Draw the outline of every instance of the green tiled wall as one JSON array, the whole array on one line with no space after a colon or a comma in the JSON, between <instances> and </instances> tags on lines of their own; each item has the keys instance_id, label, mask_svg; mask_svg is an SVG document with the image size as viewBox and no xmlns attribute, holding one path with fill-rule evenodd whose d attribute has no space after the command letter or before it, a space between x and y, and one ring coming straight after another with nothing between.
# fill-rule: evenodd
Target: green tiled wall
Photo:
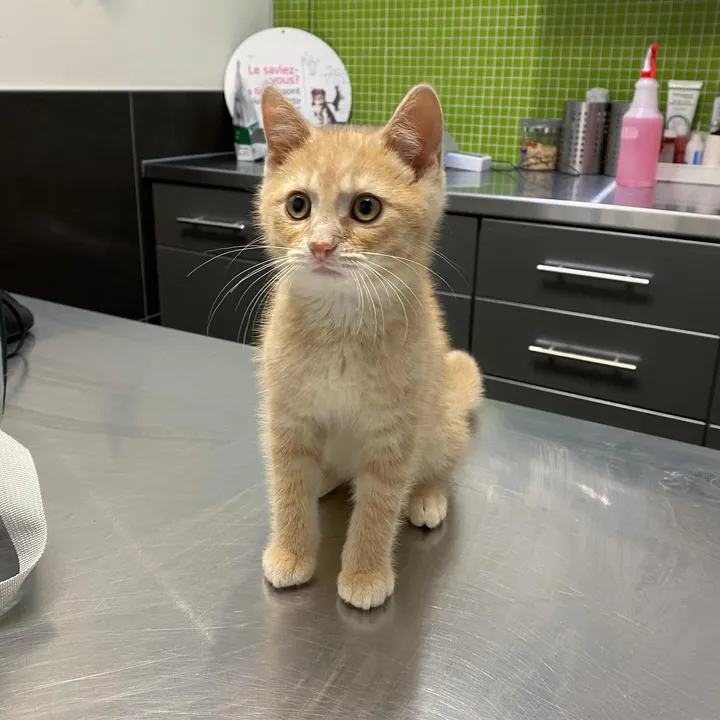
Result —
<instances>
[{"instance_id":1,"label":"green tiled wall","mask_svg":"<svg viewBox=\"0 0 720 720\"><path fill-rule=\"evenodd\" d=\"M588 87L607 86L614 100L630 100L647 46L655 40L660 43L658 75L664 90L668 79L701 79L705 84L697 117L707 130L713 98L720 95L720 0L274 0L275 26L293 26L313 32L331 45L346 63L353 87L353 123L378 124L385 122L408 87L426 80L436 87L444 104L447 126L464 150L489 153L499 160L516 160L521 118L530 116L561 117L565 99L583 99ZM664 111L665 91L661 98Z\"/></svg>"}]
</instances>

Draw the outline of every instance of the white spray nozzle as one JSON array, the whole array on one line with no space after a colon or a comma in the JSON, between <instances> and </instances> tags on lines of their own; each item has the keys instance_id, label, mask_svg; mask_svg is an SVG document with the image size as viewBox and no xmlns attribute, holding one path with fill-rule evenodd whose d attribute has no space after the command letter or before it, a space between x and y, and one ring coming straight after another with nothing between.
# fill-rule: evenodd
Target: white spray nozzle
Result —
<instances>
[{"instance_id":1,"label":"white spray nozzle","mask_svg":"<svg viewBox=\"0 0 720 720\"><path fill-rule=\"evenodd\" d=\"M650 47L645 58L643 69L641 73L641 78L655 78L656 74L656 60L658 48L658 44L654 43Z\"/></svg>"}]
</instances>

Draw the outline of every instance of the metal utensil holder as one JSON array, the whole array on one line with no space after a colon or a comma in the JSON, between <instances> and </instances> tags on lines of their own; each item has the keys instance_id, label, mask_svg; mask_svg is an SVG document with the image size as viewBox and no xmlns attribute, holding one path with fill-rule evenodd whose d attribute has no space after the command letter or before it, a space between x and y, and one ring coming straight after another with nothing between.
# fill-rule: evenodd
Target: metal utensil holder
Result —
<instances>
[{"instance_id":1,"label":"metal utensil holder","mask_svg":"<svg viewBox=\"0 0 720 720\"><path fill-rule=\"evenodd\" d=\"M565 107L561 155L558 169L564 172L575 174L598 174L602 172L609 108L609 103L594 103L579 101L568 101Z\"/></svg>"},{"instance_id":2,"label":"metal utensil holder","mask_svg":"<svg viewBox=\"0 0 720 720\"><path fill-rule=\"evenodd\" d=\"M604 166L604 174L614 177L617 173L622 125L622 120L624 115L630 107L630 102L614 102L610 104L610 109L608 127L608 134L606 144Z\"/></svg>"}]
</instances>

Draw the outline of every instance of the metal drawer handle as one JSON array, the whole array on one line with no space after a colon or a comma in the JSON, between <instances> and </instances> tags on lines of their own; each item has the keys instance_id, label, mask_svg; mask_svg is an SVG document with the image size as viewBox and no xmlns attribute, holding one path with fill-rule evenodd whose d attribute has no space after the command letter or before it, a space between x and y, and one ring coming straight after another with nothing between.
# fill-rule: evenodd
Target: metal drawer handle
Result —
<instances>
[{"instance_id":1,"label":"metal drawer handle","mask_svg":"<svg viewBox=\"0 0 720 720\"><path fill-rule=\"evenodd\" d=\"M616 273L550 264L539 264L535 267L538 271L556 274L556 275L571 276L598 279L613 282L646 286L650 284L650 278L646 277L640 277L629 274Z\"/></svg>"},{"instance_id":2,"label":"metal drawer handle","mask_svg":"<svg viewBox=\"0 0 720 720\"><path fill-rule=\"evenodd\" d=\"M184 217L176 217L176 223L216 229L226 229L236 231L244 231L248 225L243 221L239 221L235 223L208 219L202 216L196 217Z\"/></svg>"},{"instance_id":3,"label":"metal drawer handle","mask_svg":"<svg viewBox=\"0 0 720 720\"><path fill-rule=\"evenodd\" d=\"M631 371L635 372L638 368L637 363L631 363L622 361L617 358L611 359L559 350L552 346L546 347L535 345L531 345L527 347L530 352L556 358L567 359L590 364Z\"/></svg>"}]
</instances>

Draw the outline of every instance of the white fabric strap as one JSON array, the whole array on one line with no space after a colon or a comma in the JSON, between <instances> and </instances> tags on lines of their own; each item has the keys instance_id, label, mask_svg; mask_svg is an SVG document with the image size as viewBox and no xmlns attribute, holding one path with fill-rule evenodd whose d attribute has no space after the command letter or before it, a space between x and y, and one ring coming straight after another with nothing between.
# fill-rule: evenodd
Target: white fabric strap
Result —
<instances>
[{"instance_id":1,"label":"white fabric strap","mask_svg":"<svg viewBox=\"0 0 720 720\"><path fill-rule=\"evenodd\" d=\"M41 557L45 548L47 537L47 528L37 474L32 458L28 450L8 435L0 431L0 516L18 557L19 573L8 579L0 579L0 613L13 603L25 579Z\"/></svg>"}]
</instances>

